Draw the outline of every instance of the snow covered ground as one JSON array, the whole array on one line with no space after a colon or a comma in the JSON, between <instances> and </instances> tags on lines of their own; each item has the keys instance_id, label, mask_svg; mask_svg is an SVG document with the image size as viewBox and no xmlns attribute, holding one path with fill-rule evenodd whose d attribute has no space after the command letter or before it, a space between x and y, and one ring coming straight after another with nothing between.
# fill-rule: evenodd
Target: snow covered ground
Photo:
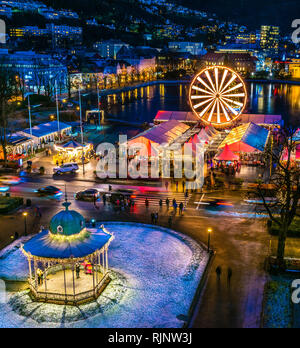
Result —
<instances>
[{"instance_id":1,"label":"snow covered ground","mask_svg":"<svg viewBox=\"0 0 300 348\"><path fill-rule=\"evenodd\" d=\"M19 304L18 311L9 304L0 304L0 327L109 327L113 328L122 327L152 327L156 328L173 327L182 327L183 323L182 319L187 315L198 285L208 261L208 255L195 241L181 234L161 227L130 223L105 222L104 226L115 235L115 239L112 243L109 250L109 266L116 276L98 300L98 311L91 311L92 304L81 306L82 315L74 314L74 308L40 303L31 303L27 293L9 294L10 303ZM28 269L27 261L18 248L15 246L6 250L0 258L0 279L23 280L27 279ZM20 308L20 298L24 298L25 308ZM89 315L84 315L85 311Z\"/></svg>"}]
</instances>

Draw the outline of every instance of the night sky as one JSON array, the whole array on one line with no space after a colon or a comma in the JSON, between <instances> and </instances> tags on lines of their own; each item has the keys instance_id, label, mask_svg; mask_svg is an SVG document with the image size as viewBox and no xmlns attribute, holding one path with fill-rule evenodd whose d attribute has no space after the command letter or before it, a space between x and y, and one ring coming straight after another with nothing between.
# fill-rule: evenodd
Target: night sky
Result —
<instances>
[{"instance_id":1,"label":"night sky","mask_svg":"<svg viewBox=\"0 0 300 348\"><path fill-rule=\"evenodd\" d=\"M182 0L182 4L187 4L196 8L205 10L216 13L220 18L232 20L241 24L245 24L251 29L255 29L262 24L275 25L280 25L282 30L286 35L293 31L291 28L291 24L294 19L300 18L300 0Z\"/></svg>"}]
</instances>

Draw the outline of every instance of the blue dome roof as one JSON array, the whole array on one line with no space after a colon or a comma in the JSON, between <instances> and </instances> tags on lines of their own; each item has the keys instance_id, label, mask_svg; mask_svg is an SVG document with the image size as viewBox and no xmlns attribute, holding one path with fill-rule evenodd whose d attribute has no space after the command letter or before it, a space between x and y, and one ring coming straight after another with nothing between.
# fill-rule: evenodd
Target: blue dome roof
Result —
<instances>
[{"instance_id":1,"label":"blue dome roof","mask_svg":"<svg viewBox=\"0 0 300 348\"><path fill-rule=\"evenodd\" d=\"M85 220L82 215L75 211L68 209L71 204L66 202L62 205L67 209L60 212L51 219L50 225L50 229L51 233L55 234L68 236L78 234L86 227Z\"/></svg>"}]
</instances>

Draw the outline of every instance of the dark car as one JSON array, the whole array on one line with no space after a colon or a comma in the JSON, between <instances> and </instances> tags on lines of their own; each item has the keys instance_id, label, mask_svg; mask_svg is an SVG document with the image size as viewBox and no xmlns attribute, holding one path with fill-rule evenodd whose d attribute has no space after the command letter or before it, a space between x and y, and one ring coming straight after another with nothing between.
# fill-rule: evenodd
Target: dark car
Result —
<instances>
[{"instance_id":1,"label":"dark car","mask_svg":"<svg viewBox=\"0 0 300 348\"><path fill-rule=\"evenodd\" d=\"M53 186L46 186L48 187L43 187L37 190L36 193L41 196L60 196L62 195L62 191L58 188Z\"/></svg>"},{"instance_id":2,"label":"dark car","mask_svg":"<svg viewBox=\"0 0 300 348\"><path fill-rule=\"evenodd\" d=\"M99 200L100 196L100 192L96 189L87 189L89 190L80 191L75 194L75 199L77 200L86 201L90 201Z\"/></svg>"}]
</instances>

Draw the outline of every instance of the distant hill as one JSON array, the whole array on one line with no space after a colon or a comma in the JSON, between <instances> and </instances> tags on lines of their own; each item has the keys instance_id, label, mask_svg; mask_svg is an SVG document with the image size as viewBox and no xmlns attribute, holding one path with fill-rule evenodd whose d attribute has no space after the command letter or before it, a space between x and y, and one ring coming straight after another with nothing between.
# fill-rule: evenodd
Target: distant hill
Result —
<instances>
[{"instance_id":1,"label":"distant hill","mask_svg":"<svg viewBox=\"0 0 300 348\"><path fill-rule=\"evenodd\" d=\"M189 7L216 13L221 19L230 20L238 23L248 25L252 30L263 24L280 25L283 32L287 34L292 31L291 26L292 21L297 18L300 18L300 0L294 0L229 0L175 0L176 2Z\"/></svg>"}]
</instances>

